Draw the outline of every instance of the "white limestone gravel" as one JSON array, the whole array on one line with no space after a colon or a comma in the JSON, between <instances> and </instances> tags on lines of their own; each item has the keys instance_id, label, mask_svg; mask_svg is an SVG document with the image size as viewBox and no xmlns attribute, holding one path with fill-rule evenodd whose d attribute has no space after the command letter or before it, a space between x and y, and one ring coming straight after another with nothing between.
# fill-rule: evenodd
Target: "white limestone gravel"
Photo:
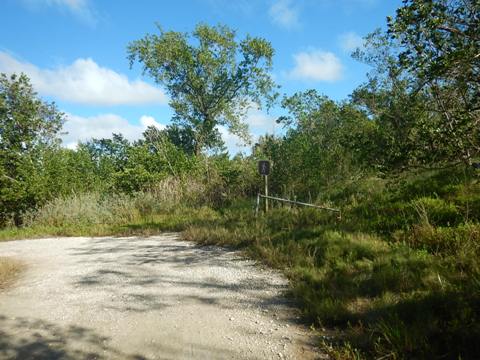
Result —
<instances>
[{"instance_id":1,"label":"white limestone gravel","mask_svg":"<svg viewBox=\"0 0 480 360\"><path fill-rule=\"evenodd\" d=\"M176 233L152 237L105 238L55 238L14 241L0 243L0 256L11 256L26 262L27 270L14 287L0 293L0 359L315 359L316 355L311 344L313 340L308 329L298 323L298 314L284 293L287 289L287 281L276 272L259 267L254 261L243 259L238 253L215 247L201 247L189 242L180 241Z\"/></svg>"}]
</instances>

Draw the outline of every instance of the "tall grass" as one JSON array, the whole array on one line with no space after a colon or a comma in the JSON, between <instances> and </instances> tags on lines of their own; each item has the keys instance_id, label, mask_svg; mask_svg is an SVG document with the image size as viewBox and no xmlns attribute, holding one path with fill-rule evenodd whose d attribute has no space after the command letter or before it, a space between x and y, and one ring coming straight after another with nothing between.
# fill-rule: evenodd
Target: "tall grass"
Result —
<instances>
[{"instance_id":1,"label":"tall grass","mask_svg":"<svg viewBox=\"0 0 480 360\"><path fill-rule=\"evenodd\" d=\"M203 183L192 181L188 185L174 178L166 178L147 191L137 192L132 194L112 193L103 194L98 192L75 194L69 196L56 198L48 202L39 209L32 211L24 215L24 223L25 227L37 226L56 227L108 225L128 224L173 208L182 204L196 205L200 197L206 190Z\"/></svg>"},{"instance_id":2,"label":"tall grass","mask_svg":"<svg viewBox=\"0 0 480 360\"><path fill-rule=\"evenodd\" d=\"M0 290L4 289L8 286L12 284L15 279L19 276L21 272L25 269L25 265L21 262L15 259L8 257L0 257Z\"/></svg>"},{"instance_id":3,"label":"tall grass","mask_svg":"<svg viewBox=\"0 0 480 360\"><path fill-rule=\"evenodd\" d=\"M224 195L223 184L219 181L213 181L207 182L196 179L185 181L172 177L163 180L145 191L137 192L132 194L112 193L101 193L97 192L76 194L57 198L49 201L39 208L26 213L23 217L23 226L19 228L12 226L0 230L0 240L5 240L18 238L48 236L64 236L132 234L137 233L149 234L166 230L182 231L190 222L196 211L208 217L205 206L216 207L222 206L228 199Z\"/></svg>"},{"instance_id":4,"label":"tall grass","mask_svg":"<svg viewBox=\"0 0 480 360\"><path fill-rule=\"evenodd\" d=\"M150 194L138 194L136 198L126 195L115 195L103 196L98 193L87 193L67 197L57 198L47 203L37 211L26 214L24 222L25 226L34 226L36 225L58 227L76 225L81 226L103 224L111 224L124 223L135 220L140 214L138 205L143 206L150 203Z\"/></svg>"}]
</instances>

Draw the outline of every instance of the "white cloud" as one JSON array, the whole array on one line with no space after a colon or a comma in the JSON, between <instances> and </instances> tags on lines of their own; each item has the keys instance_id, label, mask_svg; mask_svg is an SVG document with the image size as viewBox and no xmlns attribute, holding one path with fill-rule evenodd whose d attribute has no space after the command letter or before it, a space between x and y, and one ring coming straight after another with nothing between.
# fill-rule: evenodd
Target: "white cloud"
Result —
<instances>
[{"instance_id":1,"label":"white cloud","mask_svg":"<svg viewBox=\"0 0 480 360\"><path fill-rule=\"evenodd\" d=\"M272 133L275 131L275 127L276 123L274 118L266 114L260 110L256 106L249 109L246 115L245 121L249 126L251 133L255 135L262 135L266 133Z\"/></svg>"},{"instance_id":2,"label":"white cloud","mask_svg":"<svg viewBox=\"0 0 480 360\"><path fill-rule=\"evenodd\" d=\"M36 90L43 95L48 95L65 101L90 105L115 105L155 103L166 103L167 99L163 91L141 80L130 81L127 77L108 68L100 66L90 58L84 59L80 58L74 61L71 65L59 67L55 69L42 69L30 63L18 60L7 53L0 51L0 72L12 73L24 72L29 76Z\"/></svg>"},{"instance_id":3,"label":"white cloud","mask_svg":"<svg viewBox=\"0 0 480 360\"><path fill-rule=\"evenodd\" d=\"M224 126L217 126L223 140L230 154L233 155L239 152L250 153L251 145L257 141L260 136L267 133L271 134L275 132L275 124L276 126L275 118L268 115L263 112L254 104L252 104L245 117L244 121L248 124L251 135L253 135L251 144L246 144L245 141L236 135L229 133L228 129Z\"/></svg>"},{"instance_id":4,"label":"white cloud","mask_svg":"<svg viewBox=\"0 0 480 360\"><path fill-rule=\"evenodd\" d=\"M361 48L363 45L363 38L354 32L348 32L339 36L340 47L346 52L352 52L356 50L357 48Z\"/></svg>"},{"instance_id":5,"label":"white cloud","mask_svg":"<svg viewBox=\"0 0 480 360\"><path fill-rule=\"evenodd\" d=\"M276 0L269 9L269 15L271 19L275 24L288 28L294 28L300 26L298 8L292 7L292 0Z\"/></svg>"},{"instance_id":6,"label":"white cloud","mask_svg":"<svg viewBox=\"0 0 480 360\"><path fill-rule=\"evenodd\" d=\"M247 144L239 137L237 135L231 134L225 126L217 126L217 130L220 132L222 139L223 140L228 151L231 155L241 152L245 152L248 148Z\"/></svg>"},{"instance_id":7,"label":"white cloud","mask_svg":"<svg viewBox=\"0 0 480 360\"><path fill-rule=\"evenodd\" d=\"M161 130L165 128L165 125L158 123L152 116L142 115L140 119L140 123L145 129L150 126L152 126L156 127Z\"/></svg>"},{"instance_id":8,"label":"white cloud","mask_svg":"<svg viewBox=\"0 0 480 360\"><path fill-rule=\"evenodd\" d=\"M87 141L93 138L111 138L112 133L122 134L128 140L133 141L141 138L142 134L148 126L155 126L160 129L164 129L165 125L158 123L152 116L143 115L140 119L138 124L131 124L126 119L114 114L104 114L88 117L83 117L67 113L63 130L68 133L62 136L64 146L71 148L75 148L79 141Z\"/></svg>"},{"instance_id":9,"label":"white cloud","mask_svg":"<svg viewBox=\"0 0 480 360\"><path fill-rule=\"evenodd\" d=\"M90 25L95 25L97 21L97 16L91 5L89 0L23 0L23 3L28 7L32 9L41 7L45 6L52 7L57 7L61 9L65 9L81 20Z\"/></svg>"},{"instance_id":10,"label":"white cloud","mask_svg":"<svg viewBox=\"0 0 480 360\"><path fill-rule=\"evenodd\" d=\"M295 65L294 69L288 74L290 78L300 80L308 80L334 82L342 78L343 67L338 57L334 53L317 50L313 50L308 52L301 52L294 55Z\"/></svg>"}]
</instances>

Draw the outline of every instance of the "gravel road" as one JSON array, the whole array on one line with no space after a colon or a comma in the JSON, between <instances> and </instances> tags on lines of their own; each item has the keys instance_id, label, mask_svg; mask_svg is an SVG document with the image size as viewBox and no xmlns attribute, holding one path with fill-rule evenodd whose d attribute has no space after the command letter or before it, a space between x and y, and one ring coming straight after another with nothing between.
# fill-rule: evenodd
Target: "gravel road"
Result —
<instances>
[{"instance_id":1,"label":"gravel road","mask_svg":"<svg viewBox=\"0 0 480 360\"><path fill-rule=\"evenodd\" d=\"M56 238L15 241L0 243L0 256L11 256L24 261L28 268L14 287L0 293L0 359L260 359L313 359L317 357L311 347L313 341L308 330L298 323L298 315L284 295L288 283L277 273L260 267L253 261L242 259L238 253L215 247L202 247L178 239L176 233L153 237L107 238Z\"/></svg>"}]
</instances>

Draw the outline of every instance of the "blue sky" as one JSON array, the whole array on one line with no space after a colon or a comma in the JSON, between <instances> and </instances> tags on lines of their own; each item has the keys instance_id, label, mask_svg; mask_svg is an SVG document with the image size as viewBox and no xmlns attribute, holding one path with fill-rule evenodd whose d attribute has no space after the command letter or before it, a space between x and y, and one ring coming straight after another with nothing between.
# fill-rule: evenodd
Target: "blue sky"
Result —
<instances>
[{"instance_id":1,"label":"blue sky","mask_svg":"<svg viewBox=\"0 0 480 360\"><path fill-rule=\"evenodd\" d=\"M29 75L35 88L43 99L56 102L59 108L67 114L64 139L64 146L74 147L76 143L94 137L109 137L112 132L121 132L131 140L137 139L148 125L162 126L167 125L172 115L165 92L147 77L143 77L138 65L130 69L126 56L126 47L129 42L156 31L155 22L160 23L164 29L187 32L192 30L197 23L224 24L236 29L240 40L247 34L263 37L270 41L275 49L273 76L281 87L281 92L289 95L312 88L336 100L344 99L360 84L365 81L368 68L350 58L351 51L362 43L361 38L378 27L385 27L385 16L394 15L402 0L178 0L174 1L118 0L1 0L0 5L0 72L10 73L23 71ZM283 112L278 107L268 114L252 108L246 119L254 137L265 133L280 132L273 119ZM245 150L235 137L222 127L221 131L231 153Z\"/></svg>"}]
</instances>

